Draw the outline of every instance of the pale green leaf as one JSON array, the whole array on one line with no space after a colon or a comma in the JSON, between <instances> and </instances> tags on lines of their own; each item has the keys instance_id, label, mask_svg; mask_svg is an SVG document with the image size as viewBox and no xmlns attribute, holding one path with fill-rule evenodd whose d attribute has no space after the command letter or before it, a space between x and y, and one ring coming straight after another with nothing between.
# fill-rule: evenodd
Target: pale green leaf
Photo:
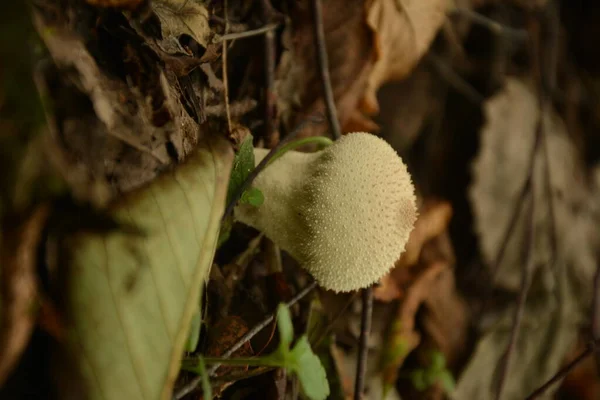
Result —
<instances>
[{"instance_id":1,"label":"pale green leaf","mask_svg":"<svg viewBox=\"0 0 600 400\"><path fill-rule=\"evenodd\" d=\"M326 372L319 358L313 352L311 348L306 335L304 335L298 341L292 350L290 356L290 364L287 368L292 369L297 375L304 393L310 400L325 400L328 396L330 392Z\"/></svg>"},{"instance_id":2,"label":"pale green leaf","mask_svg":"<svg viewBox=\"0 0 600 400\"><path fill-rule=\"evenodd\" d=\"M229 203L233 196L255 167L255 161L252 135L247 135L243 142L241 144L238 152L236 153L231 173L228 190L227 201Z\"/></svg>"},{"instance_id":3,"label":"pale green leaf","mask_svg":"<svg viewBox=\"0 0 600 400\"><path fill-rule=\"evenodd\" d=\"M293 326L289 310L284 304L280 304L278 308L277 315L277 324L280 335L280 348L288 349L293 339L294 333Z\"/></svg>"},{"instance_id":4,"label":"pale green leaf","mask_svg":"<svg viewBox=\"0 0 600 400\"><path fill-rule=\"evenodd\" d=\"M443 370L445 371L441 371L438 377L438 380L440 383L445 392L449 394L453 392L456 386L455 381L452 375L448 370Z\"/></svg>"},{"instance_id":5,"label":"pale green leaf","mask_svg":"<svg viewBox=\"0 0 600 400\"><path fill-rule=\"evenodd\" d=\"M189 332L188 339L185 350L188 352L192 352L195 351L199 341L200 334L202 322L202 315L199 308L193 315Z\"/></svg>"},{"instance_id":6,"label":"pale green leaf","mask_svg":"<svg viewBox=\"0 0 600 400\"><path fill-rule=\"evenodd\" d=\"M249 204L253 206L257 207L261 206L264 202L264 195L261 190L257 188L251 187L243 193L239 203L245 204Z\"/></svg>"},{"instance_id":7,"label":"pale green leaf","mask_svg":"<svg viewBox=\"0 0 600 400\"><path fill-rule=\"evenodd\" d=\"M145 236L135 236L122 233L102 234L78 234L67 241L70 264L70 296L71 314L70 340L88 384L90 400L148 400L169 399L189 333L192 316L197 309L203 281L208 274L214 253L223 211L232 157L232 151L223 139L202 146L182 165L156 179L148 186L123 198L111 211L114 217L145 232Z\"/></svg>"}]
</instances>

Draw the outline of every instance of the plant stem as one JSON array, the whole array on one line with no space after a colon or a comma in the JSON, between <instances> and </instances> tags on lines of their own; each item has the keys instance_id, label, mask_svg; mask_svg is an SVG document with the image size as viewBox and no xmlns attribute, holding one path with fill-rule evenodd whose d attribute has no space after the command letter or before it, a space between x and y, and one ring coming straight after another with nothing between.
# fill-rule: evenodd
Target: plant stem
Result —
<instances>
[{"instance_id":1,"label":"plant stem","mask_svg":"<svg viewBox=\"0 0 600 400\"><path fill-rule=\"evenodd\" d=\"M283 367L283 364L277 360L271 357L266 356L264 357L246 357L232 358L210 357L202 357L202 358L206 364L218 364L232 366L250 366L273 367ZM199 359L194 358L183 361L186 363L197 363Z\"/></svg>"},{"instance_id":2,"label":"plant stem","mask_svg":"<svg viewBox=\"0 0 600 400\"><path fill-rule=\"evenodd\" d=\"M314 136L310 137L304 138L288 143L279 149L273 156L269 161L267 165L271 164L273 162L285 154L287 151L292 150L301 146L309 144L317 144L322 146L320 147L326 147L334 143L332 140L324 136Z\"/></svg>"}]
</instances>

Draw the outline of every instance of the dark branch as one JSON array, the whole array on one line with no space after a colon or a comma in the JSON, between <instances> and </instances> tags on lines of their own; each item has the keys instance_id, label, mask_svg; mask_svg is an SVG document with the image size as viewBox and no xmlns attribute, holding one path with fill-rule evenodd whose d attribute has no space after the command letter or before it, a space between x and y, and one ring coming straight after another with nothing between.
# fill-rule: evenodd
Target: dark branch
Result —
<instances>
[{"instance_id":1,"label":"dark branch","mask_svg":"<svg viewBox=\"0 0 600 400\"><path fill-rule=\"evenodd\" d=\"M242 32L237 32L225 34L219 37L215 38L214 43L220 43L220 42L233 40L257 36L270 32L276 29L280 24L273 23L260 28L246 31Z\"/></svg>"},{"instance_id":2,"label":"dark branch","mask_svg":"<svg viewBox=\"0 0 600 400\"><path fill-rule=\"evenodd\" d=\"M317 57L324 95L325 102L329 124L332 131L332 136L336 139L341 138L341 130L337 114L330 76L328 59L322 17L322 5L320 0L312 0L312 6L313 10L315 43L317 50Z\"/></svg>"},{"instance_id":3,"label":"dark branch","mask_svg":"<svg viewBox=\"0 0 600 400\"><path fill-rule=\"evenodd\" d=\"M357 364L355 384L354 395L354 400L361 400L364 389L367 365L368 353L368 338L371 330L371 326L373 303L373 291L372 287L362 290L362 303L361 324L361 328L359 342L359 350Z\"/></svg>"},{"instance_id":4,"label":"dark branch","mask_svg":"<svg viewBox=\"0 0 600 400\"><path fill-rule=\"evenodd\" d=\"M551 378L528 396L527 396L525 400L532 400L536 399L540 397L551 387L567 376L574 368L584 361L584 360L598 351L600 347L598 345L598 339L588 344L588 345L586 350L571 362L567 365L561 369Z\"/></svg>"}]
</instances>

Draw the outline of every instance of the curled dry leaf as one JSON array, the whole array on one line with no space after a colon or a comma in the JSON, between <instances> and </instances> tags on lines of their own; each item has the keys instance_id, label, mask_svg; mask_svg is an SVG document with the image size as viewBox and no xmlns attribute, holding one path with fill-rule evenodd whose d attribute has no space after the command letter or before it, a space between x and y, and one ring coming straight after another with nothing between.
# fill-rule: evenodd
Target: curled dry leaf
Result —
<instances>
[{"instance_id":1,"label":"curled dry leaf","mask_svg":"<svg viewBox=\"0 0 600 400\"><path fill-rule=\"evenodd\" d=\"M420 305L428 298L436 280L448 268L448 264L443 262L439 262L432 265L423 272L408 289L404 301L400 304L395 318L388 333L384 347L386 350L382 352L381 367L383 371L384 384L391 386L395 384L398 374L398 370L406 357L411 352L419 345L421 338L415 327L416 317L417 311Z\"/></svg>"},{"instance_id":2,"label":"curled dry leaf","mask_svg":"<svg viewBox=\"0 0 600 400\"><path fill-rule=\"evenodd\" d=\"M598 377L598 366L596 361L593 356L588 357L575 367L565 378L562 383L559 391L561 398L569 398L581 400L594 400L600 398L600 381ZM585 338L584 340L585 333L581 335L577 344L567 355L563 363L565 365L569 364L586 351L588 348Z\"/></svg>"},{"instance_id":3,"label":"curled dry leaf","mask_svg":"<svg viewBox=\"0 0 600 400\"><path fill-rule=\"evenodd\" d=\"M98 36L96 47L109 46L118 50L110 54L89 50L84 39L45 15L41 8L35 15L36 27L54 61L40 71L38 82L44 97L59 99L64 106L60 115L47 114L56 150L54 156L65 178L77 196L99 204L97 193L89 194L89 187L100 184L113 192L103 196L104 200L117 193L132 190L154 179L159 172L171 164L185 159L193 150L204 134L182 104L177 77L158 66L156 53L138 36L125 18L115 18L109 21L99 21L120 33L109 37ZM111 71L107 66L114 62L115 58L123 58L123 71ZM188 7L200 7L196 2L190 1ZM73 18L74 12L66 12L65 18Z\"/></svg>"},{"instance_id":4,"label":"curled dry leaf","mask_svg":"<svg viewBox=\"0 0 600 400\"><path fill-rule=\"evenodd\" d=\"M48 206L44 205L38 207L22 224L14 229L2 232L0 252L1 279L0 292L1 296L0 355L0 384L2 384L18 361L28 342L34 327L37 315L38 288L36 270L38 248L49 210Z\"/></svg>"},{"instance_id":5,"label":"curled dry leaf","mask_svg":"<svg viewBox=\"0 0 600 400\"><path fill-rule=\"evenodd\" d=\"M446 230L452 215L452 207L448 202L442 201L430 201L425 204L420 211L420 214L411 233L405 251L392 271L381 281L381 285L374 289L374 295L377 300L388 302L401 297L405 286L411 279L411 274L405 268L416 265L419 260L423 246L431 240L443 234Z\"/></svg>"},{"instance_id":6,"label":"curled dry leaf","mask_svg":"<svg viewBox=\"0 0 600 400\"><path fill-rule=\"evenodd\" d=\"M115 8L127 10L134 10L138 8L145 0L86 0L87 3L93 6L100 7L111 8Z\"/></svg>"},{"instance_id":7,"label":"curled dry leaf","mask_svg":"<svg viewBox=\"0 0 600 400\"><path fill-rule=\"evenodd\" d=\"M353 119L361 120L361 116L355 116L359 100L365 88L374 57L372 45L372 35L366 23L365 0L334 0L322 2L323 25L332 86L339 120L344 131L349 131L346 125ZM278 109L283 122L290 128L294 126L305 117L317 111L324 112L323 91L316 60L316 48L313 31L314 22L311 10L311 0L305 0L293 3L295 8L290 12L292 19L283 37L284 52L278 66L275 88ZM308 128L303 134L307 136L323 134L326 125ZM359 123L353 123L353 131L372 131L373 124L363 126Z\"/></svg>"},{"instance_id":8,"label":"curled dry leaf","mask_svg":"<svg viewBox=\"0 0 600 400\"><path fill-rule=\"evenodd\" d=\"M204 48L208 46L211 35L212 36L209 25L209 14L207 9L201 2L185 0L154 0L151 4L154 12L160 20L160 25L162 34L161 47L168 53L190 53L181 44L180 40L183 35L187 35Z\"/></svg>"},{"instance_id":9,"label":"curled dry leaf","mask_svg":"<svg viewBox=\"0 0 600 400\"><path fill-rule=\"evenodd\" d=\"M211 328L209 335L209 343L206 351L206 355L214 357L219 357L236 344L239 339L249 331L248 327L245 321L241 318L237 316L229 316L222 319ZM232 357L252 357L254 354L251 344L248 340L240 349L233 353ZM240 368L221 366L217 372L217 376L223 376ZM244 370L248 369L247 365Z\"/></svg>"},{"instance_id":10,"label":"curled dry leaf","mask_svg":"<svg viewBox=\"0 0 600 400\"><path fill-rule=\"evenodd\" d=\"M383 83L404 78L411 72L428 48L445 18L448 0L361 0L323 2L323 20L331 81L340 122L344 131L374 131L378 126L363 114L372 115L379 111L375 93ZM290 35L284 43L288 49L282 57L278 70L276 88L279 109L285 122L291 127L311 112L324 110L321 83L315 61L316 57L309 0L296 3L297 10L291 13L293 17ZM322 134L324 127L320 126L309 130L306 135Z\"/></svg>"},{"instance_id":11,"label":"curled dry leaf","mask_svg":"<svg viewBox=\"0 0 600 400\"><path fill-rule=\"evenodd\" d=\"M524 398L554 374L559 368L576 341L578 329L589 321L589 310L592 299L592 284L598 261L597 249L600 242L598 231L598 170L593 171L595 183L584 178L579 156L560 116L550 108L540 112L538 100L529 83L515 79L508 79L503 90L485 103L486 123L481 133L481 150L473 166L474 177L470 195L482 252L487 262L494 260L527 174L529 160L539 120L543 123L544 137L536 152L531 188L511 235L496 281L504 290L519 291L523 265L531 256L536 269L532 277L531 290L525 306L521 327L505 380L504 398ZM495 321L480 338L468 364L463 371L454 394L455 399L475 398L484 400L495 398L499 364L508 345L515 311L513 302L493 316ZM528 250L525 238L532 217L536 234L534 244ZM481 375L482 370L495 370L494 374ZM532 199L536 202L532 215L530 207Z\"/></svg>"},{"instance_id":12,"label":"curled dry leaf","mask_svg":"<svg viewBox=\"0 0 600 400\"><path fill-rule=\"evenodd\" d=\"M365 95L362 102L362 110L369 114L376 114L379 110L376 98L376 92L383 83L390 81L403 79L411 72L428 49L437 32L445 20L449 2L448 0L374 0L367 11L367 23L374 33L374 41L376 52L375 64L369 77Z\"/></svg>"}]
</instances>

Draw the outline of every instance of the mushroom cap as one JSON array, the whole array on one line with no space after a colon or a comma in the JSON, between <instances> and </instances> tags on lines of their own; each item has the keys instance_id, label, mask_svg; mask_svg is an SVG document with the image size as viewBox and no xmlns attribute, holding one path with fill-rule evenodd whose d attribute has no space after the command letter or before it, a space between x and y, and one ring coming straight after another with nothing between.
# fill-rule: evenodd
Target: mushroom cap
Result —
<instances>
[{"instance_id":1,"label":"mushroom cap","mask_svg":"<svg viewBox=\"0 0 600 400\"><path fill-rule=\"evenodd\" d=\"M322 287L338 292L350 291L366 287L376 282L392 268L403 252L417 217L416 197L411 178L404 163L394 149L383 139L365 132L347 134L323 151L311 164L309 176L296 199L298 213L303 225L303 234L298 236L297 248L293 251L305 269L309 271Z\"/></svg>"}]
</instances>

